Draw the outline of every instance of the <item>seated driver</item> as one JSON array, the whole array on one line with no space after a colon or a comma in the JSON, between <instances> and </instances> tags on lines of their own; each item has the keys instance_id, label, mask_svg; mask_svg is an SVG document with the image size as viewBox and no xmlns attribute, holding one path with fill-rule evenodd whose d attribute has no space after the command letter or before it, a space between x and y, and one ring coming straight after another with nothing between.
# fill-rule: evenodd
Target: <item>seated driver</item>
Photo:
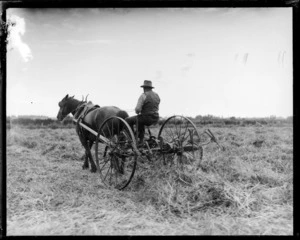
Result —
<instances>
[{"instance_id":1,"label":"seated driver","mask_svg":"<svg viewBox=\"0 0 300 240\"><path fill-rule=\"evenodd\" d=\"M141 86L145 92L139 97L138 102L135 111L138 115L126 118L127 123L129 124L133 131L133 127L138 121L138 132L139 144L142 144L143 142L145 130L145 126L149 126L158 122L159 118L159 113L158 115L160 100L158 94L151 90L155 87L152 86L152 82L148 80L145 80L143 85Z\"/></svg>"}]
</instances>

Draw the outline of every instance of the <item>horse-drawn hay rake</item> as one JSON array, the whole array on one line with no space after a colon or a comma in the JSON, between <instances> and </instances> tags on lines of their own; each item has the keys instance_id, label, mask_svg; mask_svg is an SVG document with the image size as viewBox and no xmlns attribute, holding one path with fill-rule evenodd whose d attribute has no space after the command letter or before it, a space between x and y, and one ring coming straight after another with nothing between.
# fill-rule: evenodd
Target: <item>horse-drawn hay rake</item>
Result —
<instances>
[{"instance_id":1,"label":"horse-drawn hay rake","mask_svg":"<svg viewBox=\"0 0 300 240\"><path fill-rule=\"evenodd\" d=\"M222 148L217 141L215 137L209 129L205 130L202 134L199 134L195 125L191 120L183 116L174 115L165 120L161 126L157 137L153 136L149 129L149 135L142 145L137 145L137 138L128 124L124 119L114 116L105 120L97 132L80 122L79 123L81 126L96 136L95 153L97 171L100 175L102 182L108 187L112 187L120 190L128 186L134 175L139 157L145 157L150 161L162 159L165 163L167 159L171 159L176 162L179 169L185 166L189 166L196 169L200 164L203 156L203 146L213 142L217 143L220 148Z\"/></svg>"}]
</instances>

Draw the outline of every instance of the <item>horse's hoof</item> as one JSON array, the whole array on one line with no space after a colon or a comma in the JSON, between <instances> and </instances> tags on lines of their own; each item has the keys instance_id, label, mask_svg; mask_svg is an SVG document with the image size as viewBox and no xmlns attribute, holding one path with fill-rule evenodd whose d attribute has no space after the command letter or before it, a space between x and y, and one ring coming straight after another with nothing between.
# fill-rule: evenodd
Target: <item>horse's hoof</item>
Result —
<instances>
[{"instance_id":1,"label":"horse's hoof","mask_svg":"<svg viewBox=\"0 0 300 240\"><path fill-rule=\"evenodd\" d=\"M82 167L83 170L90 168L88 166L84 165Z\"/></svg>"},{"instance_id":2,"label":"horse's hoof","mask_svg":"<svg viewBox=\"0 0 300 240\"><path fill-rule=\"evenodd\" d=\"M90 171L93 173L94 173L98 170L96 168L92 168Z\"/></svg>"}]
</instances>

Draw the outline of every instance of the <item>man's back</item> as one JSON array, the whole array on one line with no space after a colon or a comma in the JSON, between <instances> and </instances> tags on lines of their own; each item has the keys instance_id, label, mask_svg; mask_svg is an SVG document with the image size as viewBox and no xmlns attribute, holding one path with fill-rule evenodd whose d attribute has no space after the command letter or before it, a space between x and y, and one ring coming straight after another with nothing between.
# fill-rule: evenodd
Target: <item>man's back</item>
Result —
<instances>
[{"instance_id":1,"label":"man's back","mask_svg":"<svg viewBox=\"0 0 300 240\"><path fill-rule=\"evenodd\" d=\"M142 107L141 114L152 114L157 113L158 115L160 100L160 96L159 98L158 94L151 90L144 93L146 96Z\"/></svg>"}]
</instances>

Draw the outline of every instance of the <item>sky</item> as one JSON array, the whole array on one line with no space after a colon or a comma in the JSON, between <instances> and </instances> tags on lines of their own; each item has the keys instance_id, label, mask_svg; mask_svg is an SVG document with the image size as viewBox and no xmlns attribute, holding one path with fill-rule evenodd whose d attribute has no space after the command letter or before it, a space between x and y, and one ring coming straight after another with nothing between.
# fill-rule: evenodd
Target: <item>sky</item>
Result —
<instances>
[{"instance_id":1,"label":"sky","mask_svg":"<svg viewBox=\"0 0 300 240\"><path fill-rule=\"evenodd\" d=\"M132 116L139 97L142 93L141 86L145 80L151 80L161 99L159 112L160 116L183 115L193 117L200 115L212 115L220 117L267 117L272 116L287 117L293 115L293 93L292 8L123 8L41 9L7 9L7 17L17 24L11 28L7 53L7 115L41 115L55 118L59 110L58 103L67 94L80 100L89 93L88 100L101 106L116 106L128 112Z\"/></svg>"}]
</instances>

